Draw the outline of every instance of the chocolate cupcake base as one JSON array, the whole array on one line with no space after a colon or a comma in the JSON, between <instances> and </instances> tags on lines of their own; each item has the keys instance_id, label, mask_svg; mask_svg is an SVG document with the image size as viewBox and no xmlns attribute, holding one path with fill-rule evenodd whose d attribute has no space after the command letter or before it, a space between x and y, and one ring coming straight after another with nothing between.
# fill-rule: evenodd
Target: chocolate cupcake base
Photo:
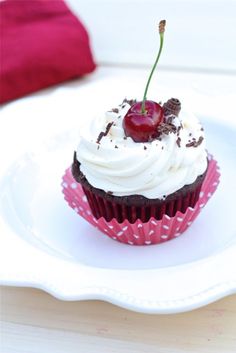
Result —
<instances>
[{"instance_id":1,"label":"chocolate cupcake base","mask_svg":"<svg viewBox=\"0 0 236 353\"><path fill-rule=\"evenodd\" d=\"M76 182L80 183L87 198L92 212L96 219L103 217L108 221L110 221L114 218L120 223L126 220L133 224L138 218L143 222L147 222L152 216L157 220L161 220L164 214L168 215L170 217L174 217L177 211L183 212L184 214L188 207L194 207L198 200L202 185L207 171L207 169L203 175L198 176L194 183L186 185L177 191L169 195L164 199L149 199L143 196L139 195L122 196L122 197L113 195L110 193L96 188L91 185L83 174L80 169L80 164L77 159L75 152L72 167L72 173Z\"/></svg>"}]
</instances>

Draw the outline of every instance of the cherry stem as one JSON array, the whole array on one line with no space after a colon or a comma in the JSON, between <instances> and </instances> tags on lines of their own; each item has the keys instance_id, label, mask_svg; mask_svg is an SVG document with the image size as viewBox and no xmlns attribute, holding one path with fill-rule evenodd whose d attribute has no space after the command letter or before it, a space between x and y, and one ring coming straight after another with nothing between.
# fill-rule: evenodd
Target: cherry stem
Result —
<instances>
[{"instance_id":1,"label":"cherry stem","mask_svg":"<svg viewBox=\"0 0 236 353\"><path fill-rule=\"evenodd\" d=\"M145 89L143 99L142 101L141 112L143 115L145 112L145 104L147 93L151 79L155 70L161 54L163 46L164 38L164 28L160 32L160 27L161 23L165 25L165 22L163 21L161 21L159 25L160 43L158 54L156 58L155 62L150 73Z\"/></svg>"}]
</instances>

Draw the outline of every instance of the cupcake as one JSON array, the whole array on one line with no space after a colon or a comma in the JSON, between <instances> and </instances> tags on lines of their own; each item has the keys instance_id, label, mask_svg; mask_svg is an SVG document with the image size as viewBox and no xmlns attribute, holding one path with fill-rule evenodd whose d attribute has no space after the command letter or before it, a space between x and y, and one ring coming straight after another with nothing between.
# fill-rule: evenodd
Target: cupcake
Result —
<instances>
[{"instance_id":1,"label":"cupcake","mask_svg":"<svg viewBox=\"0 0 236 353\"><path fill-rule=\"evenodd\" d=\"M216 169L216 163L206 151L204 130L198 119L192 114L181 109L181 102L176 98L171 98L162 105L146 98L150 81L160 56L163 44L165 21L161 21L159 26L160 40L160 48L154 65L147 83L142 101L124 99L120 105L109 110L103 115L94 120L83 129L77 149L74 153L74 157L72 165L67 171L63 179L63 192L68 203L79 213L91 223L111 237L125 243L134 244L150 244L157 243L171 239L181 234L192 222L215 190L218 183L219 175Z\"/></svg>"}]
</instances>

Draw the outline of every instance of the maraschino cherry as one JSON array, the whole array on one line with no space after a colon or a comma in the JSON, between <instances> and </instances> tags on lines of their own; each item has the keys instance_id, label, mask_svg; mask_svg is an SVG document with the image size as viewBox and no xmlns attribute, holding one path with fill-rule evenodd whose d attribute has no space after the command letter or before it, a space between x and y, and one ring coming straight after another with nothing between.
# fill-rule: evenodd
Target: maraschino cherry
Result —
<instances>
[{"instance_id":1,"label":"maraschino cherry","mask_svg":"<svg viewBox=\"0 0 236 353\"><path fill-rule=\"evenodd\" d=\"M146 100L147 93L151 79L156 67L162 51L164 36L165 27L166 21L162 20L159 24L160 44L158 54L148 79L145 89L144 93L143 100L132 105L125 116L123 122L123 126L125 133L127 137L131 137L135 142L146 142L151 141L157 137L158 137L159 133L157 127L163 122L164 118L164 111L160 104L150 100Z\"/></svg>"}]
</instances>

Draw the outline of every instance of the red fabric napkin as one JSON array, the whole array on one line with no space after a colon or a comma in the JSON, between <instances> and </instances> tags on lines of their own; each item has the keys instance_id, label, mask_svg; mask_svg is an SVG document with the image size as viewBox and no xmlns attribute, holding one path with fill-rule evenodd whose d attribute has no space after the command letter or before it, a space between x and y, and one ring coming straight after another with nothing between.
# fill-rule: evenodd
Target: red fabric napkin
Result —
<instances>
[{"instance_id":1,"label":"red fabric napkin","mask_svg":"<svg viewBox=\"0 0 236 353\"><path fill-rule=\"evenodd\" d=\"M1 80L0 83L0 104L23 96L41 89L91 72L95 69L95 65L90 48L88 35L85 28L78 18L74 16L65 3L61 0L55 0L51 1L45 0L8 0L0 2L1 28L1 44L0 51L1 56L0 69Z\"/></svg>"}]
</instances>

